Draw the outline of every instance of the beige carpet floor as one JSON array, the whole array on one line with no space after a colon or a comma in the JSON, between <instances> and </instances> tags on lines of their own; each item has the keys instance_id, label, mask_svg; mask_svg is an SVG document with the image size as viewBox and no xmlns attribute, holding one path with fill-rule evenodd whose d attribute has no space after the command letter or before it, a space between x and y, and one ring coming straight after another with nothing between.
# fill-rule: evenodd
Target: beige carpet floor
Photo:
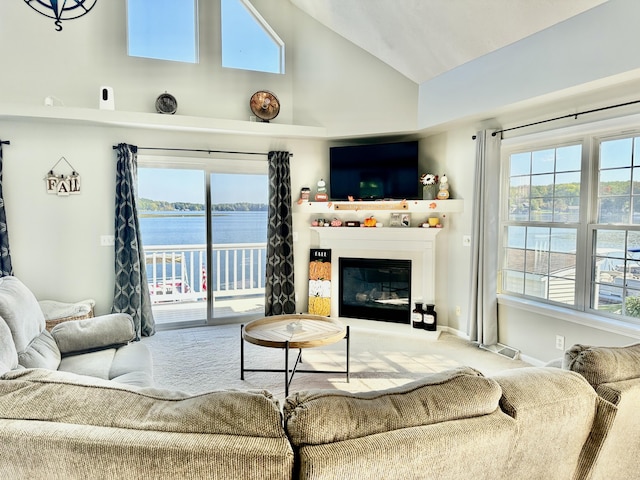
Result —
<instances>
[{"instance_id":1,"label":"beige carpet floor","mask_svg":"<svg viewBox=\"0 0 640 480\"><path fill-rule=\"evenodd\" d=\"M291 384L290 393L305 389L336 389L353 392L383 389L401 385L429 374L462 365L472 366L487 376L505 369L531 366L520 360L514 360L479 348L475 345L454 335L442 332L439 336L429 332L413 329L409 326L362 320L345 319L351 331L350 379L348 383L345 374L296 373ZM267 389L276 397L283 400L285 391L284 373L246 372L244 381L240 379L240 324L158 331L155 335L142 340L151 350L154 363L154 378L157 387L176 389L191 393L198 393L218 389ZM345 340L332 345L303 350L303 364L299 368L314 370L345 370ZM284 350L257 346L245 342L245 368L284 369ZM290 366L295 359L298 350L290 352Z\"/></svg>"}]
</instances>

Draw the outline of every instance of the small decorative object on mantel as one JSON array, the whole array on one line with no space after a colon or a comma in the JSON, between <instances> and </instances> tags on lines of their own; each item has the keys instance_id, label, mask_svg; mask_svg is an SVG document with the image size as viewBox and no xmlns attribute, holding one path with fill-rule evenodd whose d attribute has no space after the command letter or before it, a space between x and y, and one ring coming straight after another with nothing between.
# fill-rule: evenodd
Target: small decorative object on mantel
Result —
<instances>
[{"instance_id":1,"label":"small decorative object on mantel","mask_svg":"<svg viewBox=\"0 0 640 480\"><path fill-rule=\"evenodd\" d=\"M61 157L55 165L50 169L45 178L47 194L55 194L59 196L68 196L74 194L79 194L81 185L80 176L72 165L67 161L65 157ZM64 174L56 174L54 170L63 160L71 170L70 174L65 176Z\"/></svg>"},{"instance_id":2,"label":"small decorative object on mantel","mask_svg":"<svg viewBox=\"0 0 640 480\"><path fill-rule=\"evenodd\" d=\"M437 191L438 189L437 184L438 180L438 176L430 173L425 173L427 174L422 174L419 180L423 187L423 200L432 200L436 198Z\"/></svg>"},{"instance_id":3,"label":"small decorative object on mantel","mask_svg":"<svg viewBox=\"0 0 640 480\"><path fill-rule=\"evenodd\" d=\"M432 216L427 218L425 222L421 224L421 227L426 228L442 228L443 226L442 222L440 218L436 216ZM445 215L443 215L444 219Z\"/></svg>"},{"instance_id":4,"label":"small decorative object on mantel","mask_svg":"<svg viewBox=\"0 0 640 480\"><path fill-rule=\"evenodd\" d=\"M177 110L177 101L175 97L165 91L165 93L159 95L156 100L155 105L156 111L161 114L175 114Z\"/></svg>"},{"instance_id":5,"label":"small decorative object on mantel","mask_svg":"<svg viewBox=\"0 0 640 480\"><path fill-rule=\"evenodd\" d=\"M437 199L440 200L445 200L449 198L449 186L448 179L446 175L447 174L443 174L440 180L439 190L437 195Z\"/></svg>"},{"instance_id":6,"label":"small decorative object on mantel","mask_svg":"<svg viewBox=\"0 0 640 480\"><path fill-rule=\"evenodd\" d=\"M55 31L62 31L61 21L65 20L69 20L78 18L88 13L96 4L98 0L75 0L71 2L52 0L24 0L30 7L42 15L46 17L54 19Z\"/></svg>"},{"instance_id":7,"label":"small decorative object on mantel","mask_svg":"<svg viewBox=\"0 0 640 480\"><path fill-rule=\"evenodd\" d=\"M320 179L317 183L317 192L315 195L315 201L320 202L324 202L328 201L328 196L326 186L326 182L322 179Z\"/></svg>"},{"instance_id":8,"label":"small decorative object on mantel","mask_svg":"<svg viewBox=\"0 0 640 480\"><path fill-rule=\"evenodd\" d=\"M375 227L377 223L377 221L372 215L364 220L364 222L363 226L366 227Z\"/></svg>"}]
</instances>

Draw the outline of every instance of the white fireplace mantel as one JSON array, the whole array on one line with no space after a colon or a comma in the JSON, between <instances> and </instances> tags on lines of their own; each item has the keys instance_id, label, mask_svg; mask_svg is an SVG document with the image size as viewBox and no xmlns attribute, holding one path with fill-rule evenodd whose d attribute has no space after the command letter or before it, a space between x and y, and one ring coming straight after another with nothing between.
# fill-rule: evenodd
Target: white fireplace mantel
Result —
<instances>
[{"instance_id":1,"label":"white fireplace mantel","mask_svg":"<svg viewBox=\"0 0 640 480\"><path fill-rule=\"evenodd\" d=\"M319 248L344 248L346 242L359 242L357 248L368 250L392 250L420 251L430 246L435 240L436 236L443 228L417 228L399 227L395 228L389 227L378 228L372 227L311 227L311 230L317 232L319 239Z\"/></svg>"},{"instance_id":2,"label":"white fireplace mantel","mask_svg":"<svg viewBox=\"0 0 640 480\"><path fill-rule=\"evenodd\" d=\"M331 297L331 316L338 317L339 291L338 283L339 273L339 257L358 258L407 259L412 261L411 288L412 303L419 300L425 303L435 303L436 237L443 229L439 228L381 227L311 227L312 232L312 245L324 249L331 249L332 276Z\"/></svg>"}]
</instances>

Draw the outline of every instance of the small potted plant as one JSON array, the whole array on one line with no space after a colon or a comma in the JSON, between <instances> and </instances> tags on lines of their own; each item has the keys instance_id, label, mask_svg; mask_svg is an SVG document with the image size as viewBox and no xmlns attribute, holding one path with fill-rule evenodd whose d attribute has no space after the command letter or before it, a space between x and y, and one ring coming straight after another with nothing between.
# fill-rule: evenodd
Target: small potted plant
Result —
<instances>
[{"instance_id":1,"label":"small potted plant","mask_svg":"<svg viewBox=\"0 0 640 480\"><path fill-rule=\"evenodd\" d=\"M438 187L437 185L438 181L438 176L430 173L426 173L421 175L419 180L423 187L423 200L432 200L436 198Z\"/></svg>"}]
</instances>

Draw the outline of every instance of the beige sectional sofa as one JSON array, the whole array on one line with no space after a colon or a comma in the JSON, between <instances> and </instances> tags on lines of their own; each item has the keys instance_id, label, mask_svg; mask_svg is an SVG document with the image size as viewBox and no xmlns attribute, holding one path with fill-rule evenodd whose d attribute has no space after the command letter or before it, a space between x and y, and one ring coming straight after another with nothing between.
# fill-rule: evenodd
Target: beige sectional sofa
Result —
<instances>
[{"instance_id":1,"label":"beige sectional sofa","mask_svg":"<svg viewBox=\"0 0 640 480\"><path fill-rule=\"evenodd\" d=\"M331 390L299 391L288 396L282 405L266 391L219 391L198 395L155 389L145 381L135 385L136 361L147 357L131 354L128 373L119 366L114 373L115 352L94 364L92 348L61 354L76 371L67 371L47 365L27 368L21 362L49 360L51 345L41 339L42 329L27 346L14 340L22 330L4 321L3 281L0 284L0 478L23 479L293 479L515 479L571 480L637 478L640 462L634 452L640 451L640 345L618 348L574 346L566 354L564 368L522 368L487 377L467 366L435 374L393 389L355 394ZM92 328L90 323L65 340L72 344ZM109 348L119 350L139 343L116 346L107 332ZM90 365L84 373L80 367L85 354ZM146 380L148 372L136 378Z\"/></svg>"}]
</instances>

